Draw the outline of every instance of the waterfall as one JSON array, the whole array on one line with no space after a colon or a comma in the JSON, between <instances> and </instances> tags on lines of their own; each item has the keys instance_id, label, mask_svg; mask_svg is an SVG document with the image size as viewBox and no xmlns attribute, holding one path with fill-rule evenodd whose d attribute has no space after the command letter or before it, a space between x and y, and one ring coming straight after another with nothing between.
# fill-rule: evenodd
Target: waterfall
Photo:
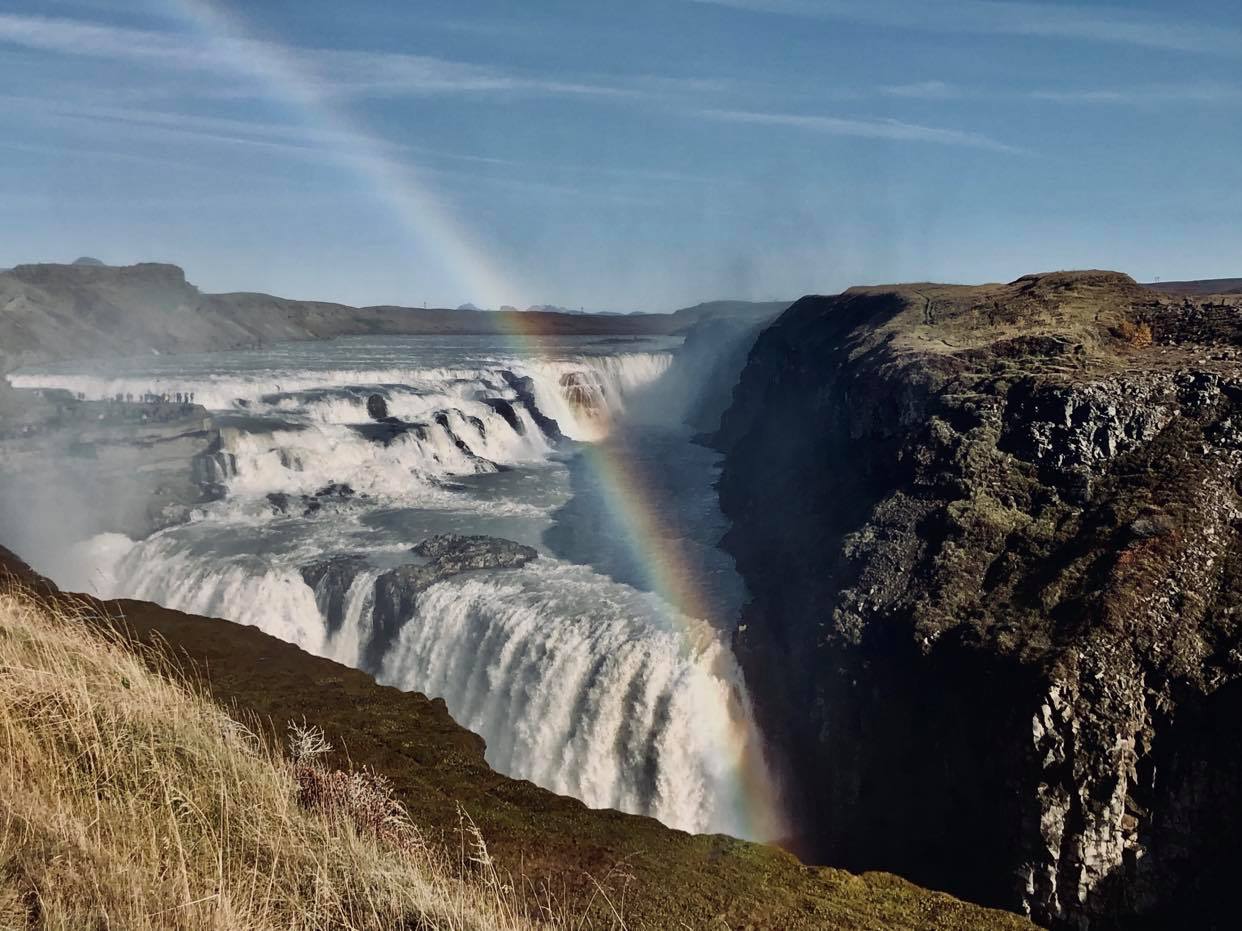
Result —
<instances>
[{"instance_id":1,"label":"waterfall","mask_svg":"<svg viewBox=\"0 0 1242 931\"><path fill-rule=\"evenodd\" d=\"M748 717L741 677L726 643L713 630L686 637L692 619L674 617L657 596L615 583L587 568L543 557L521 570L490 575L468 574L440 582L420 594L415 609L375 672L380 682L444 698L456 721L486 739L488 763L500 771L576 797L591 805L650 815L680 829L746 835L754 831L740 814L746 807L737 773L759 749L753 735L738 728ZM247 554L222 559L218 553L200 553L173 528L135 545L115 568L118 591L180 610L247 623L316 654L357 666L371 629L375 570L360 571L348 586L340 618L325 618L312 590L296 571Z\"/></svg>"},{"instance_id":2,"label":"waterfall","mask_svg":"<svg viewBox=\"0 0 1242 931\"><path fill-rule=\"evenodd\" d=\"M247 623L314 653L372 672L381 682L443 698L456 721L484 737L491 766L596 806L646 814L685 830L773 837L775 827L755 823L746 778L762 761L744 687L726 638L702 619L682 616L658 595L621 583L593 568L544 555L520 568L459 572L417 591L397 619L377 617L377 583L393 567L419 564L409 550L436 525L539 543L550 506L532 490L553 484L558 502L567 496L566 468L556 462L579 442L597 442L652 397L674 361L672 352L568 353L536 359L502 352L460 364L412 365L393 350L375 367L322 364L308 348L301 368L286 358L156 367L108 374L45 372L11 376L17 387L60 388L93 399L190 398L212 410L221 438L212 475L225 485L225 498L199 510L192 520L135 542L112 535L81 548L97 557L90 576L103 595L143 598L179 610ZM501 481L511 472L515 484L484 486L476 480Z\"/></svg>"},{"instance_id":3,"label":"waterfall","mask_svg":"<svg viewBox=\"0 0 1242 931\"><path fill-rule=\"evenodd\" d=\"M255 497L271 493L310 494L332 484L348 484L354 492L412 501L453 477L492 472L504 467L546 460L554 445L539 419L551 418L566 437L588 441L600 438L625 414L627 399L665 374L674 358L670 352L640 352L550 360L503 360L488 368L415 368L375 370L270 370L242 375L115 375L32 373L9 376L16 388L59 388L92 400L161 398L190 399L218 413L230 495ZM375 396L381 399L389 423L379 423L368 408ZM516 383L528 378L533 389L526 397Z\"/></svg>"}]
</instances>

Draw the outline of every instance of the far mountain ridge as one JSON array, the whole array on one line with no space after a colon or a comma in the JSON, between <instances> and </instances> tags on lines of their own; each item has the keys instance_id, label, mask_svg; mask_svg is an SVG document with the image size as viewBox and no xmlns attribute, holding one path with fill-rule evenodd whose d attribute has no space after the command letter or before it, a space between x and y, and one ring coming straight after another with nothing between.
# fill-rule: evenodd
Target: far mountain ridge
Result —
<instances>
[{"instance_id":1,"label":"far mountain ridge","mask_svg":"<svg viewBox=\"0 0 1242 931\"><path fill-rule=\"evenodd\" d=\"M1147 288L1165 293L1184 295L1242 294L1242 278L1224 278L1172 281L1158 281L1145 284Z\"/></svg>"},{"instance_id":2,"label":"far mountain ridge","mask_svg":"<svg viewBox=\"0 0 1242 931\"><path fill-rule=\"evenodd\" d=\"M332 338L350 335L508 335L514 328L513 316L521 314L521 331L535 335L578 336L680 336L708 315L740 313L741 302L718 302L670 314L593 314L541 309L482 312L389 305L357 307L339 303L292 299L256 292L205 293L188 281L184 269L171 263L147 262L124 266L78 263L24 263L0 273L0 374L24 364L76 358L131 356L137 354L211 351L259 346L274 342Z\"/></svg>"}]
</instances>

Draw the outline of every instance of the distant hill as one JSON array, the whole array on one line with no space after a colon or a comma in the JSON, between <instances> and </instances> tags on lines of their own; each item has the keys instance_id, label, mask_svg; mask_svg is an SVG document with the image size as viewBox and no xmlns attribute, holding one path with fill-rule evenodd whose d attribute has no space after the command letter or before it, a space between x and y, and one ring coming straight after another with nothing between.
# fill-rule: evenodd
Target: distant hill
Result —
<instances>
[{"instance_id":1,"label":"distant hill","mask_svg":"<svg viewBox=\"0 0 1242 931\"><path fill-rule=\"evenodd\" d=\"M100 260L92 257L84 256L75 260L72 264L76 266L94 266L98 267L107 264Z\"/></svg>"},{"instance_id":2,"label":"distant hill","mask_svg":"<svg viewBox=\"0 0 1242 931\"><path fill-rule=\"evenodd\" d=\"M1242 278L1221 278L1180 281L1164 281L1144 284L1148 288L1165 293L1189 295L1230 294L1242 294Z\"/></svg>"},{"instance_id":3,"label":"distant hill","mask_svg":"<svg viewBox=\"0 0 1242 931\"><path fill-rule=\"evenodd\" d=\"M272 342L371 334L410 335L486 335L490 334L626 336L683 334L706 316L762 315L785 305L721 301L685 309L673 314L598 315L540 309L487 312L383 306L357 307L334 303L294 300L258 293L207 294L190 284L180 266L148 262L130 266L109 266L79 261L72 264L25 264L0 273L0 374L22 364L60 359L221 350Z\"/></svg>"}]
</instances>

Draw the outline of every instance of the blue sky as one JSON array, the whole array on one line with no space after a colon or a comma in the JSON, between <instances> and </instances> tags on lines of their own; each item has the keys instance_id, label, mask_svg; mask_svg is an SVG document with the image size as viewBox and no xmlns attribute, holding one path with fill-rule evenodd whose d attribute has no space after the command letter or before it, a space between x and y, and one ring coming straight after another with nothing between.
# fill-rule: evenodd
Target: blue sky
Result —
<instances>
[{"instance_id":1,"label":"blue sky","mask_svg":"<svg viewBox=\"0 0 1242 931\"><path fill-rule=\"evenodd\" d=\"M552 303L601 309L668 309L714 297L777 298L896 280L990 281L1058 267L1115 267L1143 279L1242 275L1242 5L1232 1L1099 3L1020 0L583 0L351 2L312 0L121 2L113 0L0 1L0 266L92 254L110 262L174 260L205 290L254 290L355 303Z\"/></svg>"}]
</instances>

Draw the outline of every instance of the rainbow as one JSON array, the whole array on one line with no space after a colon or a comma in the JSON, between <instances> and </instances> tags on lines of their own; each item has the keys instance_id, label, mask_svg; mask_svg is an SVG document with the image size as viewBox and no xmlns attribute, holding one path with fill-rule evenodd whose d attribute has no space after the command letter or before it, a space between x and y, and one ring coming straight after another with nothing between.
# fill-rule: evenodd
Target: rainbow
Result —
<instances>
[{"instance_id":1,"label":"rainbow","mask_svg":"<svg viewBox=\"0 0 1242 931\"><path fill-rule=\"evenodd\" d=\"M435 195L422 186L411 170L388 157L385 144L354 124L340 108L318 91L315 79L304 72L294 56L282 53L276 45L255 39L237 16L209 0L174 0L182 15L222 60L242 74L261 80L310 127L341 140L340 160L373 189L380 204L392 212L411 240L431 253L461 284L464 292L498 307L520 292L509 275L502 274ZM683 549L660 528L660 521L639 474L622 452L606 443L585 443L583 454L602 482L608 508L651 589L669 606L668 621L682 634L687 650L701 650L714 634L710 606ZM750 838L774 840L786 833L777 793L764 760L761 737L754 727L745 690L734 670L721 670L722 679L736 683L730 710L732 735L728 746L719 747L721 767L736 774L737 784L730 793L738 820ZM537 360L548 356L535 320L518 313L497 316L515 350Z\"/></svg>"},{"instance_id":2,"label":"rainbow","mask_svg":"<svg viewBox=\"0 0 1242 931\"><path fill-rule=\"evenodd\" d=\"M672 608L667 617L678 627L689 649L701 649L719 635L712 623L712 612L682 546L661 529L659 519L635 469L623 453L608 444L584 444L584 454L601 481L609 511L617 525L624 529L627 546L643 568L648 585ZM730 746L717 748L722 762L734 775L737 783L728 794L735 808L734 815L750 839L776 840L787 835L771 774L764 756L763 743L750 712L749 700L735 668L715 670L726 681L735 682L730 708Z\"/></svg>"},{"instance_id":3,"label":"rainbow","mask_svg":"<svg viewBox=\"0 0 1242 931\"><path fill-rule=\"evenodd\" d=\"M581 453L599 480L613 525L623 531L625 545L642 573L647 588L657 594L670 609L664 613L670 625L678 630L688 650L701 651L719 636L710 601L684 547L664 527L640 472L620 446L605 442L581 443ZM736 784L724 793L733 801L735 821L747 838L774 841L790 836L779 796L765 757L762 738L755 726L748 697L735 664L714 670L723 681L735 683L729 709L730 738L727 746L718 747L720 769L733 773ZM535 323L519 313L505 315L511 341L517 351L536 359L549 357Z\"/></svg>"},{"instance_id":4,"label":"rainbow","mask_svg":"<svg viewBox=\"0 0 1242 931\"><path fill-rule=\"evenodd\" d=\"M240 74L261 81L307 127L342 142L333 151L343 165L371 188L379 205L391 212L401 229L409 236L411 245L426 253L426 259L437 262L485 306L500 306L517 293L512 275L501 275L467 231L434 193L421 183L413 169L389 156L387 144L356 124L342 108L320 89L320 83L290 54L282 51L278 45L253 37L240 17L212 0L173 0L173 5L217 59Z\"/></svg>"}]
</instances>

